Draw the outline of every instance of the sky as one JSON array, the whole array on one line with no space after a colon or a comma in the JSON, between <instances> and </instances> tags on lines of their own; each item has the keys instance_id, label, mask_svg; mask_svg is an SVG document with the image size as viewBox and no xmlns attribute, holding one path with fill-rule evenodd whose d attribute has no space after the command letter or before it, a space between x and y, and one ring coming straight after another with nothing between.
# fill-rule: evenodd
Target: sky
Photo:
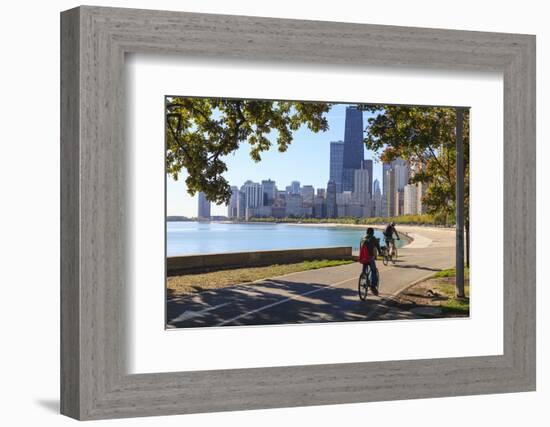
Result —
<instances>
[{"instance_id":1,"label":"sky","mask_svg":"<svg viewBox=\"0 0 550 427\"><path fill-rule=\"evenodd\" d=\"M247 180L258 182L268 179L274 180L279 190L283 189L293 181L299 181L302 185L312 185L316 188L325 188L329 178L329 167L330 141L344 140L345 109L347 104L335 104L326 115L330 128L325 132L313 133L303 126L293 134L293 141L285 153L278 152L276 144L272 146L270 150L262 153L262 159L258 164L249 157L250 147L247 143L242 143L238 150L224 158L228 168L224 176L232 186L240 187ZM171 177L167 177L166 189L167 197L167 215L182 215L188 217L197 217L198 201L197 196L189 196L185 183L186 172L180 174L178 181L174 181ZM365 150L365 159L374 159L373 172L373 182L376 178L382 183L382 164L376 161L376 157L373 152ZM227 206L212 204L211 215L227 215ZM363 113L364 126L368 126L367 120L371 113Z\"/></svg>"}]
</instances>

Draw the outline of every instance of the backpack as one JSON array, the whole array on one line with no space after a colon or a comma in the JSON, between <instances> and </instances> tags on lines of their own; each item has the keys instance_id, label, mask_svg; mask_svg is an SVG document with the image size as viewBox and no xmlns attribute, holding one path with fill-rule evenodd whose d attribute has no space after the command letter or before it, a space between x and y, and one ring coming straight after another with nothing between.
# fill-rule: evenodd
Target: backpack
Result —
<instances>
[{"instance_id":1,"label":"backpack","mask_svg":"<svg viewBox=\"0 0 550 427\"><path fill-rule=\"evenodd\" d=\"M366 240L361 242L359 254L359 259L358 261L363 264L369 263L370 257L370 255L368 249L367 241Z\"/></svg>"}]
</instances>

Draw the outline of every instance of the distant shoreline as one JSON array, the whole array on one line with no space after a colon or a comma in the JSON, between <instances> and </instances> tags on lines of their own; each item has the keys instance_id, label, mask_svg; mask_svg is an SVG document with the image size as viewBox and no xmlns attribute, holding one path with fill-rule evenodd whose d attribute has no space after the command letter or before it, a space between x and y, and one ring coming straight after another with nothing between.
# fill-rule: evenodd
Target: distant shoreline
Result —
<instances>
[{"instance_id":1,"label":"distant shoreline","mask_svg":"<svg viewBox=\"0 0 550 427\"><path fill-rule=\"evenodd\" d=\"M219 220L187 220L181 222L208 222L226 224L257 225L284 225L295 226L312 227L335 228L341 227L350 228L357 228L364 229L371 227L379 229L387 226L388 222L384 222L369 224L356 224L333 222L334 223L322 222L295 222L273 221L241 221ZM415 228L429 229L445 231L455 231L455 227L448 227L435 225L411 224L402 224L396 223L396 228L406 228L410 227ZM178 222L172 219L171 222Z\"/></svg>"}]
</instances>

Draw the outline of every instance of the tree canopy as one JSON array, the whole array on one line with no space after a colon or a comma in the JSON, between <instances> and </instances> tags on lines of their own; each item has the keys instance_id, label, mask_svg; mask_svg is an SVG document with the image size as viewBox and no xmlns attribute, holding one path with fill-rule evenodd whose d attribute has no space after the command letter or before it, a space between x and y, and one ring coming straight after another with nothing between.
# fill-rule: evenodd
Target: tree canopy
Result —
<instances>
[{"instance_id":1,"label":"tree canopy","mask_svg":"<svg viewBox=\"0 0 550 427\"><path fill-rule=\"evenodd\" d=\"M409 161L412 168L410 183L421 182L427 184L427 192L424 197L429 213L436 215L444 215L446 219L454 219L455 210L456 164L456 112L455 108L437 107L378 106L369 106L364 108L374 115L368 121L365 138L365 147L378 153L382 162L390 162L399 157ZM464 111L464 123L465 205L465 218L468 219L469 169L469 111Z\"/></svg>"},{"instance_id":2,"label":"tree canopy","mask_svg":"<svg viewBox=\"0 0 550 427\"><path fill-rule=\"evenodd\" d=\"M258 163L261 159L261 153L270 149L274 140L280 152L284 152L293 140L293 133L303 126L314 132L327 131L328 123L324 113L329 111L331 104L326 103L205 98L166 97L166 172L177 180L183 169L187 171L186 183L188 191L192 196L198 191L203 192L210 201L218 203L228 203L231 196L230 185L222 174L228 170L223 157L235 152L242 143L248 143L250 147L250 157ZM267 137L273 132L272 138Z\"/></svg>"}]
</instances>

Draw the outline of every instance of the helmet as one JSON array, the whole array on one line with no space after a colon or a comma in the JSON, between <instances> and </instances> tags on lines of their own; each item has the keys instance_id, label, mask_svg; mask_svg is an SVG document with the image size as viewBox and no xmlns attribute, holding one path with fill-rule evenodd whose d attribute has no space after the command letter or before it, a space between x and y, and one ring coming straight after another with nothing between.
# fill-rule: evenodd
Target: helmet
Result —
<instances>
[{"instance_id":1,"label":"helmet","mask_svg":"<svg viewBox=\"0 0 550 427\"><path fill-rule=\"evenodd\" d=\"M391 222L390 224L391 226L395 226L396 225L395 222Z\"/></svg>"}]
</instances>

